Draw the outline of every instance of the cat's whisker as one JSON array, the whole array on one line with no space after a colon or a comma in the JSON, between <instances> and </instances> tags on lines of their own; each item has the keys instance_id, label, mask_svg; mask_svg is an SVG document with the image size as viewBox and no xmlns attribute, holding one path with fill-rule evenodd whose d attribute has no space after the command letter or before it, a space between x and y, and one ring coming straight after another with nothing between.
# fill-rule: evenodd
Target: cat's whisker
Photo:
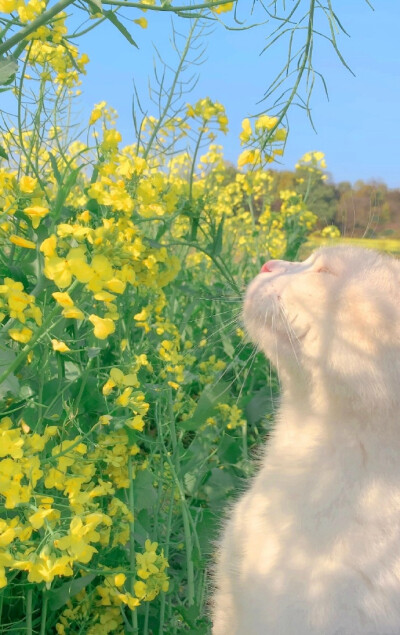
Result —
<instances>
[{"instance_id":1,"label":"cat's whisker","mask_svg":"<svg viewBox=\"0 0 400 635\"><path fill-rule=\"evenodd\" d=\"M280 306L281 313L283 317L283 321L288 337L290 341L294 356L298 365L299 369L303 370L302 366L298 358L297 352L293 342L293 339L301 346L301 343L292 326L285 310L281 304Z\"/></svg>"},{"instance_id":2,"label":"cat's whisker","mask_svg":"<svg viewBox=\"0 0 400 635\"><path fill-rule=\"evenodd\" d=\"M253 346L253 350L245 364L242 370L245 369L250 360L250 364L247 370L247 372L243 378L242 384L240 388L239 393L236 400L236 403L238 403L241 397L243 390L244 386L249 375L255 359L258 351L256 346ZM237 377L239 377L239 376L241 372L240 370Z\"/></svg>"}]
</instances>

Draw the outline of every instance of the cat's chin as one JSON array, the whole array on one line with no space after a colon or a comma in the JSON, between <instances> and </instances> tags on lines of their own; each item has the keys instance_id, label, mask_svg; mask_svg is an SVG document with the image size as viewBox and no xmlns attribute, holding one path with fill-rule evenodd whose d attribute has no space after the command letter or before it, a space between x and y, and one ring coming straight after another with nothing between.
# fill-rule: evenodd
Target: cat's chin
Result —
<instances>
[{"instance_id":1,"label":"cat's chin","mask_svg":"<svg viewBox=\"0 0 400 635\"><path fill-rule=\"evenodd\" d=\"M305 327L302 331L296 332L288 328L283 324L274 328L274 330L264 329L260 334L259 330L257 334L249 332L251 338L256 342L258 347L275 366L278 366L286 361L290 361L295 360L298 365L303 357L305 340L310 331L310 327Z\"/></svg>"}]
</instances>

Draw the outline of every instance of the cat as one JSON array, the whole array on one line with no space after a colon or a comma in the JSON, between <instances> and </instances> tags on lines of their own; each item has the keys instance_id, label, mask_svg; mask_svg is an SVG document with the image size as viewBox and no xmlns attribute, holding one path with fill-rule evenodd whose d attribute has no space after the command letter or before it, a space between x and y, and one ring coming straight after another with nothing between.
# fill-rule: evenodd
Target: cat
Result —
<instances>
[{"instance_id":1,"label":"cat","mask_svg":"<svg viewBox=\"0 0 400 635\"><path fill-rule=\"evenodd\" d=\"M360 248L337 246L320 249L303 262L269 261L247 288L243 311L244 323L251 339L276 368L283 387L275 428L250 489L233 506L217 549L212 635L400 635L400 263L394 258Z\"/></svg>"}]
</instances>

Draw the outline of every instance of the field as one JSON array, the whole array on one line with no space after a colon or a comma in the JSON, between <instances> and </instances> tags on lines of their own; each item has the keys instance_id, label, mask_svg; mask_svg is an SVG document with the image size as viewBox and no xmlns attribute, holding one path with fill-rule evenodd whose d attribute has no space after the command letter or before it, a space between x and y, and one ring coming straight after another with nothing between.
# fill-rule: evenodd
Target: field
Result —
<instances>
[{"instance_id":1,"label":"field","mask_svg":"<svg viewBox=\"0 0 400 635\"><path fill-rule=\"evenodd\" d=\"M62 147L63 137L44 137L34 130L18 137L11 132L4 136L5 157L1 170L3 204L0 309L3 325L1 337L1 388L2 408L0 453L2 632L53 633L208 633L207 607L214 540L224 508L251 471L251 449L264 439L271 421L277 389L275 376L245 338L240 319L242 291L266 257L293 256L316 222L296 191L280 191L280 212L271 211L273 176L263 168L233 174L223 161L221 148L211 144L199 158L179 153L160 166L160 154L131 147L119 148L119 133L109 121L116 115L103 104L93 110L90 125L98 125L97 147L93 150L77 140ZM178 121L158 133L166 135L190 125L202 136L227 123L223 107L206 99L188 108L184 124ZM157 122L149 122L146 138L151 138ZM257 126L271 124L266 117Z\"/></svg>"},{"instance_id":2,"label":"field","mask_svg":"<svg viewBox=\"0 0 400 635\"><path fill-rule=\"evenodd\" d=\"M215 132L225 132L228 122L224 106L206 97L171 115L169 101L159 117L143 118L136 144L123 147L114 110L103 102L96 105L78 138L71 122L73 99L88 60L73 45L58 46L65 33L63 14L33 34L15 90L16 112L12 125L4 119L0 147L0 412L0 632L35 634L206 634L211 631L208 611L215 541L224 512L253 470L252 456L265 439L272 424L279 387L274 372L246 339L240 315L244 288L267 258L292 258L340 235L336 226L318 228L303 191L325 172L322 152L309 153L297 165L299 187L279 190L269 164L281 154L287 132L275 117L264 115L252 122L245 118L240 136L244 148L235 167L225 162L222 147L215 144ZM377 246L397 252L397 241Z\"/></svg>"}]
</instances>

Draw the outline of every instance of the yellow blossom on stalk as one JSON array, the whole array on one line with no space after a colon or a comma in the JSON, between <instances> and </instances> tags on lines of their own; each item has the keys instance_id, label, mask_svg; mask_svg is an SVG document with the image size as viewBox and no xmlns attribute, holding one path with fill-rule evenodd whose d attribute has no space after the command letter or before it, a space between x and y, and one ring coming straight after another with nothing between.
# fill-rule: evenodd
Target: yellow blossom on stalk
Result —
<instances>
[{"instance_id":1,"label":"yellow blossom on stalk","mask_svg":"<svg viewBox=\"0 0 400 635\"><path fill-rule=\"evenodd\" d=\"M55 576L59 575L68 576L73 575L73 570L71 566L71 558L67 556L57 557L51 553L47 545L38 554L31 552L25 560L14 561L12 565L12 569L18 569L28 571L28 581L39 583L44 581L49 583L53 581Z\"/></svg>"},{"instance_id":2,"label":"yellow blossom on stalk","mask_svg":"<svg viewBox=\"0 0 400 635\"><path fill-rule=\"evenodd\" d=\"M19 3L19 0L0 0L0 12L5 14L14 12L17 8Z\"/></svg>"},{"instance_id":3,"label":"yellow blossom on stalk","mask_svg":"<svg viewBox=\"0 0 400 635\"><path fill-rule=\"evenodd\" d=\"M60 518L60 511L50 508L42 508L28 517L29 522L35 530L40 529L45 523L46 519L53 520Z\"/></svg>"},{"instance_id":4,"label":"yellow blossom on stalk","mask_svg":"<svg viewBox=\"0 0 400 635\"><path fill-rule=\"evenodd\" d=\"M136 581L134 585L134 590L135 594L139 599L143 599L146 595L147 591L147 587L145 582L141 581Z\"/></svg>"},{"instance_id":5,"label":"yellow blossom on stalk","mask_svg":"<svg viewBox=\"0 0 400 635\"><path fill-rule=\"evenodd\" d=\"M229 2L227 3L213 8L212 11L218 14L219 14L231 11L233 8L234 2Z\"/></svg>"},{"instance_id":6,"label":"yellow blossom on stalk","mask_svg":"<svg viewBox=\"0 0 400 635\"><path fill-rule=\"evenodd\" d=\"M127 420L125 423L127 426L135 430L142 432L144 428L145 423L142 416L141 415L137 415L131 419Z\"/></svg>"},{"instance_id":7,"label":"yellow blossom on stalk","mask_svg":"<svg viewBox=\"0 0 400 635\"><path fill-rule=\"evenodd\" d=\"M21 329L13 328L8 331L10 337L16 341L23 343L28 343L31 338L33 334L32 330L26 327L24 327Z\"/></svg>"},{"instance_id":8,"label":"yellow blossom on stalk","mask_svg":"<svg viewBox=\"0 0 400 635\"><path fill-rule=\"evenodd\" d=\"M112 150L117 148L118 144L122 139L121 135L118 130L113 129L109 129L104 131L103 141L101 145L104 150Z\"/></svg>"},{"instance_id":9,"label":"yellow blossom on stalk","mask_svg":"<svg viewBox=\"0 0 400 635\"><path fill-rule=\"evenodd\" d=\"M22 23L26 23L33 20L36 17L45 9L45 4L44 0L29 0L29 2L25 5L21 2L18 3L18 9L17 9L20 19Z\"/></svg>"},{"instance_id":10,"label":"yellow blossom on stalk","mask_svg":"<svg viewBox=\"0 0 400 635\"><path fill-rule=\"evenodd\" d=\"M41 243L40 250L47 257L51 257L55 255L56 253L57 238L53 233L51 236L46 239Z\"/></svg>"},{"instance_id":11,"label":"yellow blossom on stalk","mask_svg":"<svg viewBox=\"0 0 400 635\"><path fill-rule=\"evenodd\" d=\"M32 226L35 230L39 226L41 219L45 217L49 213L49 209L41 206L35 205L37 206L26 207L23 211L30 219L32 223Z\"/></svg>"},{"instance_id":12,"label":"yellow blossom on stalk","mask_svg":"<svg viewBox=\"0 0 400 635\"><path fill-rule=\"evenodd\" d=\"M24 439L22 438L19 430L11 429L11 430L8 429L0 431L0 457L10 456L14 459L20 459L23 455L23 451Z\"/></svg>"},{"instance_id":13,"label":"yellow blossom on stalk","mask_svg":"<svg viewBox=\"0 0 400 635\"><path fill-rule=\"evenodd\" d=\"M125 407L128 405L132 391L132 387L127 387L129 388L125 388L125 389L121 395L117 398L115 403L120 406Z\"/></svg>"},{"instance_id":14,"label":"yellow blossom on stalk","mask_svg":"<svg viewBox=\"0 0 400 635\"><path fill-rule=\"evenodd\" d=\"M271 117L267 115L262 115L256 120L255 127L257 131L267 130L271 130L276 126L278 122L278 118L276 117Z\"/></svg>"},{"instance_id":15,"label":"yellow blossom on stalk","mask_svg":"<svg viewBox=\"0 0 400 635\"><path fill-rule=\"evenodd\" d=\"M14 234L10 236L10 242L18 246L25 248L32 249L36 249L36 244L33 242L20 236Z\"/></svg>"},{"instance_id":16,"label":"yellow blossom on stalk","mask_svg":"<svg viewBox=\"0 0 400 635\"><path fill-rule=\"evenodd\" d=\"M94 314L91 314L88 319L91 321L94 326L94 336L100 339L105 339L111 334L115 332L115 325L113 321L109 318L102 318Z\"/></svg>"},{"instance_id":17,"label":"yellow blossom on stalk","mask_svg":"<svg viewBox=\"0 0 400 635\"><path fill-rule=\"evenodd\" d=\"M62 353L67 352L71 350L65 343L65 342L57 340L58 339L52 339L51 341L53 350Z\"/></svg>"},{"instance_id":18,"label":"yellow blossom on stalk","mask_svg":"<svg viewBox=\"0 0 400 635\"><path fill-rule=\"evenodd\" d=\"M62 314L65 318L83 320L84 318L84 314L78 307L74 306L70 307L67 307L63 309Z\"/></svg>"},{"instance_id":19,"label":"yellow blossom on stalk","mask_svg":"<svg viewBox=\"0 0 400 635\"><path fill-rule=\"evenodd\" d=\"M89 282L93 276L93 272L91 268L87 263L85 254L85 250L81 247L71 248L65 258L61 258L57 256L53 256L46 258L45 262L44 273L46 277L54 281L59 288L63 288L67 287L71 284L73 275L77 278L79 282Z\"/></svg>"},{"instance_id":20,"label":"yellow blossom on stalk","mask_svg":"<svg viewBox=\"0 0 400 635\"><path fill-rule=\"evenodd\" d=\"M123 594L119 592L116 597L123 603L127 605L131 610L135 610L139 605L140 607L140 601L135 597L128 593Z\"/></svg>"},{"instance_id":21,"label":"yellow blossom on stalk","mask_svg":"<svg viewBox=\"0 0 400 635\"><path fill-rule=\"evenodd\" d=\"M19 186L20 190L24 193L29 193L29 194L33 193L36 188L38 183L37 179L29 176L23 176L19 181Z\"/></svg>"},{"instance_id":22,"label":"yellow blossom on stalk","mask_svg":"<svg viewBox=\"0 0 400 635\"><path fill-rule=\"evenodd\" d=\"M239 137L242 143L247 143L251 137L252 133L252 130L250 120L246 117L242 122L242 131Z\"/></svg>"},{"instance_id":23,"label":"yellow blossom on stalk","mask_svg":"<svg viewBox=\"0 0 400 635\"><path fill-rule=\"evenodd\" d=\"M139 18L132 21L137 24L144 29L146 29L148 25L147 19L143 17Z\"/></svg>"},{"instance_id":24,"label":"yellow blossom on stalk","mask_svg":"<svg viewBox=\"0 0 400 635\"><path fill-rule=\"evenodd\" d=\"M8 551L0 551L0 588L4 588L7 584L7 578L5 574L5 567L11 567L14 561L14 559Z\"/></svg>"},{"instance_id":25,"label":"yellow blossom on stalk","mask_svg":"<svg viewBox=\"0 0 400 635\"><path fill-rule=\"evenodd\" d=\"M8 526L6 522L0 519L0 547L7 547L13 541L16 536L16 532L14 527Z\"/></svg>"},{"instance_id":26,"label":"yellow blossom on stalk","mask_svg":"<svg viewBox=\"0 0 400 635\"><path fill-rule=\"evenodd\" d=\"M246 149L239 155L237 163L239 167L243 167L246 165L255 165L261 162L261 154L259 149Z\"/></svg>"},{"instance_id":27,"label":"yellow blossom on stalk","mask_svg":"<svg viewBox=\"0 0 400 635\"><path fill-rule=\"evenodd\" d=\"M122 573L115 575L114 580L115 585L118 587L119 587L123 586L126 580L126 576Z\"/></svg>"},{"instance_id":28,"label":"yellow blossom on stalk","mask_svg":"<svg viewBox=\"0 0 400 635\"><path fill-rule=\"evenodd\" d=\"M53 297L60 306L65 307L73 307L74 303L72 299L68 293L66 292L53 292L52 295Z\"/></svg>"},{"instance_id":29,"label":"yellow blossom on stalk","mask_svg":"<svg viewBox=\"0 0 400 635\"><path fill-rule=\"evenodd\" d=\"M92 125L101 118L102 114L102 110L100 108L96 107L92 110L89 121L89 125Z\"/></svg>"}]
</instances>

